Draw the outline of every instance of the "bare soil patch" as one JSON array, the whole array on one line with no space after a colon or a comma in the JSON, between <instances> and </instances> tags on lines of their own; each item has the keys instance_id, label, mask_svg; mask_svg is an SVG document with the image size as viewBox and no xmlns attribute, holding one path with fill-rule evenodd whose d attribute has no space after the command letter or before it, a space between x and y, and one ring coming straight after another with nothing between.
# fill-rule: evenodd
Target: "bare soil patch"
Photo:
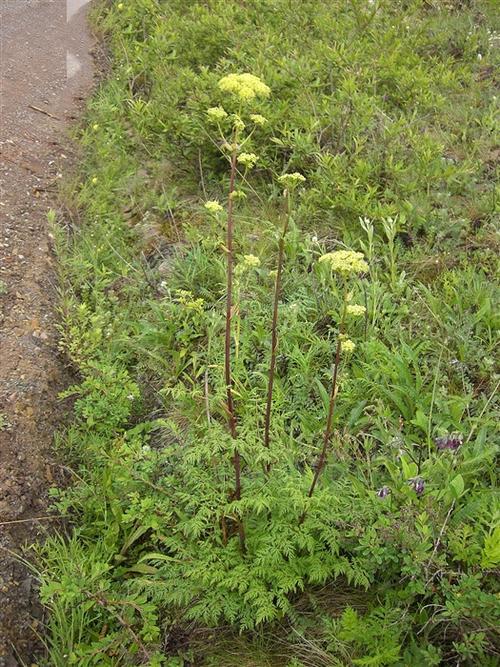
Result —
<instances>
[{"instance_id":1,"label":"bare soil patch","mask_svg":"<svg viewBox=\"0 0 500 667\"><path fill-rule=\"evenodd\" d=\"M1 96L0 119L0 241L0 667L9 667L33 660L38 646L36 636L42 629L33 577L16 556L46 528L47 490L54 481L55 473L50 455L50 448L60 416L57 393L66 383L66 372L57 352L55 304L55 278L46 211L57 206L57 185L75 159L67 129L78 116L93 83L92 40L87 27L83 0L2 0L0 7L0 82Z\"/></svg>"}]
</instances>

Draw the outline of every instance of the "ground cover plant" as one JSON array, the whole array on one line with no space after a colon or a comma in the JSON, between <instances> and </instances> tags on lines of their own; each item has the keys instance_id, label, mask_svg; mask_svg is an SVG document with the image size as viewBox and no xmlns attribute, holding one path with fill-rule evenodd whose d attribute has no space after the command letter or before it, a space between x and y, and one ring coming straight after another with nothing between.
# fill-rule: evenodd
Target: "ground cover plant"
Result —
<instances>
[{"instance_id":1,"label":"ground cover plant","mask_svg":"<svg viewBox=\"0 0 500 667\"><path fill-rule=\"evenodd\" d=\"M48 609L48 664L109 665L495 665L498 659L498 574L500 535L495 463L498 377L495 354L498 336L497 286L498 142L496 78L498 35L492 2L430 2L222 1L141 0L97 5L94 20L109 42L113 66L90 106L80 140L86 157L73 197L83 220L56 233L61 280L61 347L80 378L64 395L74 397L75 422L57 440L73 479L66 490L53 489L55 508L69 519L68 532L51 537L41 550L41 596Z\"/></svg>"}]
</instances>

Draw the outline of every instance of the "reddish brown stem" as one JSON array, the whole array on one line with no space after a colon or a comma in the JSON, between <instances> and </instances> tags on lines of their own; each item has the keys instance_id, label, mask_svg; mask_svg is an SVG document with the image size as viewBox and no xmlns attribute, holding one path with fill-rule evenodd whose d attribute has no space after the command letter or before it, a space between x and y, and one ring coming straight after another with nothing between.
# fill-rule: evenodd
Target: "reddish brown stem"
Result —
<instances>
[{"instance_id":1,"label":"reddish brown stem","mask_svg":"<svg viewBox=\"0 0 500 667\"><path fill-rule=\"evenodd\" d=\"M235 185L236 166L237 154L234 149L231 159L231 168L228 207L227 230L226 250L227 254L227 284L226 307L225 346L225 378L227 397L228 424L232 438L236 438L236 420L232 390L231 357L231 331L233 304L232 302L233 294L233 274L234 270L233 243L233 231L234 227L233 206L233 196Z\"/></svg>"},{"instance_id":2,"label":"reddish brown stem","mask_svg":"<svg viewBox=\"0 0 500 667\"><path fill-rule=\"evenodd\" d=\"M327 421L323 439L323 445L316 467L312 483L308 493L308 498L312 497L319 478L326 464L328 451L331 439L333 420L337 395L337 381L340 362L341 344L341 333L339 333L336 350L333 375L330 395L329 406ZM300 519L299 523L302 524L306 514L305 510Z\"/></svg>"},{"instance_id":3,"label":"reddish brown stem","mask_svg":"<svg viewBox=\"0 0 500 667\"><path fill-rule=\"evenodd\" d=\"M233 309L233 277L234 267L233 244L234 219L233 210L233 195L235 188L235 179L237 167L237 151L234 147L231 158L231 165L227 225L227 238L226 242L227 260L227 285L226 308L225 347L225 378L227 397L228 424L232 439L237 438L236 419L232 390L231 355L231 329ZM241 500L241 458L238 450L235 446L232 460L234 469L235 479L234 499ZM241 551L245 554L245 534L242 522L238 518L238 532Z\"/></svg>"},{"instance_id":4,"label":"reddish brown stem","mask_svg":"<svg viewBox=\"0 0 500 667\"><path fill-rule=\"evenodd\" d=\"M279 241L277 273L275 283L272 324L271 343L271 354L268 378L268 388L266 406L264 433L264 444L268 449L270 445L270 430L276 362L278 338L277 330L279 306L279 301L281 294L281 284L283 264L285 239L289 224L290 216L290 196L287 192L286 198L287 204L287 208L281 236ZM269 462L266 466L266 472L270 471L271 465Z\"/></svg>"}]
</instances>

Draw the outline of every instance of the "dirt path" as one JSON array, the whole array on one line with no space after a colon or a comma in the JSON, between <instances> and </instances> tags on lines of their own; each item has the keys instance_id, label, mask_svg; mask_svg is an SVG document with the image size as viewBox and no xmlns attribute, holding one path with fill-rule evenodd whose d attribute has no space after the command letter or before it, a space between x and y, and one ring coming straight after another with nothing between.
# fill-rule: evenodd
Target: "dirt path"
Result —
<instances>
[{"instance_id":1,"label":"dirt path","mask_svg":"<svg viewBox=\"0 0 500 667\"><path fill-rule=\"evenodd\" d=\"M58 416L57 393L65 381L64 369L58 360L54 327L54 278L46 213L55 203L57 181L68 169L73 158L67 134L68 126L77 115L92 84L91 40L85 24L85 0L0 0L0 83L1 97L0 120L0 537L0 667L33 662L40 620L33 580L29 573L12 555L34 539L47 522L32 520L46 514L46 491L53 481L49 450Z\"/></svg>"}]
</instances>

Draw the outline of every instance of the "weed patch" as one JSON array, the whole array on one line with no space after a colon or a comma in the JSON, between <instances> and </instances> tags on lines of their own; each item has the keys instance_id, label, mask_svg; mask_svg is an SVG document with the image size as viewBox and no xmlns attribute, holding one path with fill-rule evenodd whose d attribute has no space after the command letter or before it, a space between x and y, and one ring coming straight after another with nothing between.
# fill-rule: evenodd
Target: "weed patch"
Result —
<instances>
[{"instance_id":1,"label":"weed patch","mask_svg":"<svg viewBox=\"0 0 500 667\"><path fill-rule=\"evenodd\" d=\"M497 659L499 533L495 457L498 328L495 237L498 191L491 168L496 148L494 67L498 60L493 4L428 2L221 1L140 0L99 5L94 18L109 39L114 70L93 99L81 140L86 156L75 198L84 213L84 223L57 239L61 277L61 348L80 374L80 383L66 392L76 396L74 422L63 438L75 479L69 490L53 490L57 510L74 518L71 536L53 536L43 548L42 598L49 610L49 664L110 665L244 664L275 665L386 665L495 664Z\"/></svg>"}]
</instances>

